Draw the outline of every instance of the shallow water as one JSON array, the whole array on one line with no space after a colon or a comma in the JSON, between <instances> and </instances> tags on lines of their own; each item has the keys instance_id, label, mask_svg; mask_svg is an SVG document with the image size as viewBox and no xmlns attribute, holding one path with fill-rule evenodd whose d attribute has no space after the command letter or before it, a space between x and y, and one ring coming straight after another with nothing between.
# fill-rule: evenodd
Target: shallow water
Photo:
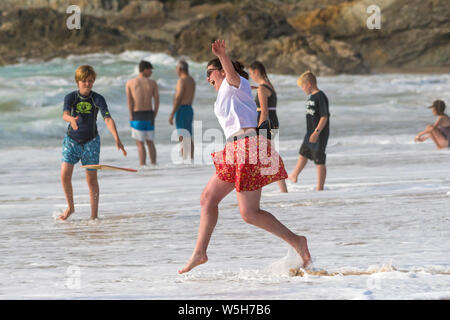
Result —
<instances>
[{"instance_id":1,"label":"shallow water","mask_svg":"<svg viewBox=\"0 0 450 320\"><path fill-rule=\"evenodd\" d=\"M224 199L220 207L219 221L210 243L207 263L184 275L177 275L191 254L195 243L200 211L200 194L214 171L208 156L210 148L216 148L205 135L206 130L219 127L211 109L216 95L204 80L204 64L190 64L198 85L198 91L194 106L196 120L202 120L203 149L198 147L194 166L173 163L179 147L170 140L173 128L166 125L175 81L172 57L141 52L130 52L120 55L102 54L70 57L45 63L30 63L0 68L0 257L0 299L42 298L205 299L450 299L450 172L448 165L450 150L438 150L428 141L419 145L413 142L414 135L434 119L426 107L437 97L449 101L449 75L404 75L340 76L319 78L319 84L331 100L331 134L327 151L328 174L325 192L315 193L316 173L314 165L309 164L295 185L288 182L289 194L280 194L276 183L263 188L261 207L271 212L292 230L308 238L314 269L340 273L335 276L289 277L289 269L297 267L300 262L284 242L270 234L245 223L240 217L234 192ZM92 64L100 75L93 89L105 95L129 155L126 159L115 148L108 132L102 127L101 163L137 168L137 151L129 132L123 85L136 71L134 62L145 56L156 66L154 76L161 85L162 104L157 126L158 167L135 172L99 171L100 195L100 221L89 222L90 210L88 192L83 170L77 165L73 177L76 211L67 222L55 221L54 216L66 207L59 177L62 138L66 127L60 118L64 94L74 89L71 81L75 66L83 62ZM305 128L304 111L305 96L295 86L295 77L271 75L271 79L278 91L281 129L278 148L288 171L293 170ZM351 272L362 272L379 271L371 274L344 275ZM394 267L385 272L385 265Z\"/></svg>"}]
</instances>

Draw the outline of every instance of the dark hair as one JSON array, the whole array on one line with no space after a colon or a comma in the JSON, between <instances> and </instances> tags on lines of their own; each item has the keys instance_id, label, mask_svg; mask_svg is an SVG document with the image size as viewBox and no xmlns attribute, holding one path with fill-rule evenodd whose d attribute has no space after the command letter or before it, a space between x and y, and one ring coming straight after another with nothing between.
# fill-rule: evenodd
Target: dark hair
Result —
<instances>
[{"instance_id":1,"label":"dark hair","mask_svg":"<svg viewBox=\"0 0 450 320\"><path fill-rule=\"evenodd\" d=\"M259 61L254 61L250 66L249 68L253 70L258 70L261 75L264 79L266 81L273 87L273 86L268 77L267 74L266 70L263 64Z\"/></svg>"},{"instance_id":2,"label":"dark hair","mask_svg":"<svg viewBox=\"0 0 450 320\"><path fill-rule=\"evenodd\" d=\"M438 115L444 115L444 111L446 107L445 102L441 100L435 100L431 106L428 108L434 108L436 111Z\"/></svg>"},{"instance_id":3,"label":"dark hair","mask_svg":"<svg viewBox=\"0 0 450 320\"><path fill-rule=\"evenodd\" d=\"M238 61L232 61L233 66L236 72L241 76L248 80L249 79L249 75L248 74L244 69L245 67ZM207 65L208 66L212 65L216 68L220 70L224 69L223 68L219 58L215 58L215 59L210 60Z\"/></svg>"},{"instance_id":4,"label":"dark hair","mask_svg":"<svg viewBox=\"0 0 450 320\"><path fill-rule=\"evenodd\" d=\"M139 64L139 72L142 72L147 69L153 69L153 67L151 63L147 61L143 60L141 60Z\"/></svg>"},{"instance_id":5,"label":"dark hair","mask_svg":"<svg viewBox=\"0 0 450 320\"><path fill-rule=\"evenodd\" d=\"M265 67L264 66L260 61L255 61L250 64L249 68L253 70L258 70L263 78L267 80L269 80L268 79Z\"/></svg>"},{"instance_id":6,"label":"dark hair","mask_svg":"<svg viewBox=\"0 0 450 320\"><path fill-rule=\"evenodd\" d=\"M183 72L188 73L188 68L189 70L188 63L184 60L180 60L177 65L178 65L178 66Z\"/></svg>"}]
</instances>

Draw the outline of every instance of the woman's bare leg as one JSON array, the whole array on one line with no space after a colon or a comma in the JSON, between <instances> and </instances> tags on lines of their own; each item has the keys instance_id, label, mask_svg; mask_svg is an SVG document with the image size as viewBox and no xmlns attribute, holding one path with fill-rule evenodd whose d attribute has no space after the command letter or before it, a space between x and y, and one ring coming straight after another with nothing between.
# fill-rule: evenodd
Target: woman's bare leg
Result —
<instances>
[{"instance_id":1,"label":"woman's bare leg","mask_svg":"<svg viewBox=\"0 0 450 320\"><path fill-rule=\"evenodd\" d=\"M294 248L303 260L303 267L307 267L311 259L307 244L307 240L304 236L300 236L295 234L285 226L270 213L260 209L261 189L254 191L245 191L237 193L238 202L241 215L245 222L256 226L274 234L288 243Z\"/></svg>"},{"instance_id":2,"label":"woman's bare leg","mask_svg":"<svg viewBox=\"0 0 450 320\"><path fill-rule=\"evenodd\" d=\"M431 131L430 136L436 145L438 149L440 149L445 148L449 146L447 138L442 134L440 130L436 129L435 129Z\"/></svg>"},{"instance_id":3,"label":"woman's bare leg","mask_svg":"<svg viewBox=\"0 0 450 320\"><path fill-rule=\"evenodd\" d=\"M286 182L285 180L280 180L278 181L277 182L277 183L280 189L280 192L284 193L288 193Z\"/></svg>"},{"instance_id":4,"label":"woman's bare leg","mask_svg":"<svg viewBox=\"0 0 450 320\"><path fill-rule=\"evenodd\" d=\"M201 212L197 240L194 251L191 257L183 269L179 270L180 274L190 271L193 268L208 261L206 253L210 239L218 219L218 205L224 197L234 190L234 184L222 181L214 174L203 191L201 197Z\"/></svg>"}]
</instances>

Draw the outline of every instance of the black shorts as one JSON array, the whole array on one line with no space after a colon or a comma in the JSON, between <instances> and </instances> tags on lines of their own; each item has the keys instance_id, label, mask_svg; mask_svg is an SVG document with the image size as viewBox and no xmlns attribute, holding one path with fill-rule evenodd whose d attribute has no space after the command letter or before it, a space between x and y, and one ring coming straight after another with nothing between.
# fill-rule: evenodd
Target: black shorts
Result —
<instances>
[{"instance_id":1,"label":"black shorts","mask_svg":"<svg viewBox=\"0 0 450 320\"><path fill-rule=\"evenodd\" d=\"M303 143L300 148L299 153L301 155L311 160L313 160L316 165L324 165L326 162L326 153L313 147L315 145L308 143Z\"/></svg>"},{"instance_id":2,"label":"black shorts","mask_svg":"<svg viewBox=\"0 0 450 320\"><path fill-rule=\"evenodd\" d=\"M152 110L148 110L144 111L133 111L132 113L132 117L134 121L150 121L153 126L154 124L154 111Z\"/></svg>"},{"instance_id":3,"label":"black shorts","mask_svg":"<svg viewBox=\"0 0 450 320\"><path fill-rule=\"evenodd\" d=\"M279 129L279 123L277 115L276 110L269 110L268 116L269 118L271 129ZM259 123L261 111L258 111L258 117L257 119L258 123Z\"/></svg>"}]
</instances>

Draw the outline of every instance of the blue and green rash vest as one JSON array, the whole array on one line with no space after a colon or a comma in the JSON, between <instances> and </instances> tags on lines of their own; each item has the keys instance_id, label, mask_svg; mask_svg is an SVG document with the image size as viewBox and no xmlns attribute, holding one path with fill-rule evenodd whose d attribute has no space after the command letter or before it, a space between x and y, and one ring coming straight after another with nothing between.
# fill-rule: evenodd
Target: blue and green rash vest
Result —
<instances>
[{"instance_id":1,"label":"blue and green rash vest","mask_svg":"<svg viewBox=\"0 0 450 320\"><path fill-rule=\"evenodd\" d=\"M104 119L111 117L105 100L103 96L93 91L86 97L81 95L77 90L66 95L64 99L64 104L63 111L69 111L72 117L80 116L77 122L78 126L78 130L73 130L70 123L68 127L67 135L79 143L85 143L93 139L98 135L97 127L96 123L99 109Z\"/></svg>"}]
</instances>

